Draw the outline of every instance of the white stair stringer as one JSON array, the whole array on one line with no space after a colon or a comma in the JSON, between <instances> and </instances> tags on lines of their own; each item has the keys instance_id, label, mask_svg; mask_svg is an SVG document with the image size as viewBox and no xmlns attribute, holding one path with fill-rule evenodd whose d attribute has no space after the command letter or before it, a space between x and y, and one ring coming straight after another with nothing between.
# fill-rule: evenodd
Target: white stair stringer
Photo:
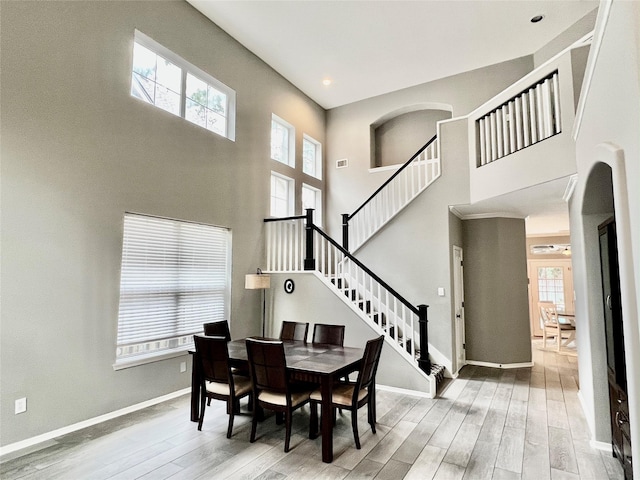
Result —
<instances>
[{"instance_id":1,"label":"white stair stringer","mask_svg":"<svg viewBox=\"0 0 640 480\"><path fill-rule=\"evenodd\" d=\"M399 343L396 338L390 336L387 330L376 323L372 318L372 314L368 313L359 306L359 300L353 300L348 296L344 294L344 289L340 288L328 277L317 271L312 272L354 312L354 313L379 334L384 335L386 344L396 351L399 355L410 367L427 381L428 387L427 397L432 398L436 398L439 381L444 375L445 368L439 364L434 363L434 370L440 373L430 375L426 374L419 366L417 360L408 352L401 342ZM404 338L400 328L398 338ZM438 357L445 358L439 354ZM428 349L432 349L431 344Z\"/></svg>"}]
</instances>

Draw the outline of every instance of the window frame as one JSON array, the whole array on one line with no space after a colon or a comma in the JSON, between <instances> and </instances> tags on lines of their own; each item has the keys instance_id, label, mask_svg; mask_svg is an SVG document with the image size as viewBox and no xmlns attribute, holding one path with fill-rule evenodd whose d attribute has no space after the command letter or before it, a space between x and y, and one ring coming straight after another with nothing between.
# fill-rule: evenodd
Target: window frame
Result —
<instances>
[{"instance_id":1,"label":"window frame","mask_svg":"<svg viewBox=\"0 0 640 480\"><path fill-rule=\"evenodd\" d=\"M301 189L301 214L306 214L306 208L314 208L314 223L322 228L323 224L323 219L322 196L322 190L306 183L303 183ZM304 200L304 194L305 190L312 191L315 196L315 201L313 207L305 207Z\"/></svg>"},{"instance_id":2,"label":"window frame","mask_svg":"<svg viewBox=\"0 0 640 480\"><path fill-rule=\"evenodd\" d=\"M123 214L122 245L118 315L116 325L116 332L114 371L154 362L186 354L189 349L193 349L193 335L202 332L202 325L207 321L230 319L232 271L232 231L226 227L129 212Z\"/></svg>"},{"instance_id":3,"label":"window frame","mask_svg":"<svg viewBox=\"0 0 640 480\"><path fill-rule=\"evenodd\" d=\"M302 157L302 169L303 173L319 180L322 180L322 144L309 135L307 134L303 134ZM305 160L304 156L305 148L305 142L313 144L315 148L314 162L314 173L308 172L305 167Z\"/></svg>"},{"instance_id":4,"label":"window frame","mask_svg":"<svg viewBox=\"0 0 640 480\"><path fill-rule=\"evenodd\" d=\"M273 218L281 218L291 216L293 215L295 210L294 206L295 190L295 180L292 178L277 172L271 170L270 181L270 205L269 216ZM276 215L274 212L274 199L279 200L283 200L274 196L274 179L277 178L286 181L288 186L287 197L287 213L283 215Z\"/></svg>"},{"instance_id":5,"label":"window frame","mask_svg":"<svg viewBox=\"0 0 640 480\"><path fill-rule=\"evenodd\" d=\"M131 81L130 95L140 101L151 105L162 110L167 111L154 103L143 100L133 94L134 60L133 49L137 43L172 63L181 69L180 104L180 110L179 114L170 113L180 117L189 122L217 135L235 142L236 126L236 92L228 86L215 78L203 70L184 59L170 50L136 29L134 33L134 41L132 46L131 69L130 81ZM186 103L188 98L186 94L186 81L187 73L199 79L227 96L225 134L223 135L192 121L186 117Z\"/></svg>"},{"instance_id":6,"label":"window frame","mask_svg":"<svg viewBox=\"0 0 640 480\"><path fill-rule=\"evenodd\" d=\"M274 161L288 166L295 169L295 128L294 126L277 115L272 113L270 132L270 158ZM274 126L274 123L280 126L288 132L287 145L287 156L286 161L281 160L273 157Z\"/></svg>"}]
</instances>

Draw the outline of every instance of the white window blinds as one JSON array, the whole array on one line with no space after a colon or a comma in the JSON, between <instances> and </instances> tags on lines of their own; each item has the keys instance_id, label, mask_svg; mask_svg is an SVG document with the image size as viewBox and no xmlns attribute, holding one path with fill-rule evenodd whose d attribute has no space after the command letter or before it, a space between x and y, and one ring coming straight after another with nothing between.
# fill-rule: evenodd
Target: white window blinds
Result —
<instances>
[{"instance_id":1,"label":"white window blinds","mask_svg":"<svg viewBox=\"0 0 640 480\"><path fill-rule=\"evenodd\" d=\"M203 323L229 318L231 263L231 231L225 228L135 214L125 213L116 356L116 364L143 363L147 359L171 352L187 350L193 345L193 334L203 332Z\"/></svg>"}]
</instances>

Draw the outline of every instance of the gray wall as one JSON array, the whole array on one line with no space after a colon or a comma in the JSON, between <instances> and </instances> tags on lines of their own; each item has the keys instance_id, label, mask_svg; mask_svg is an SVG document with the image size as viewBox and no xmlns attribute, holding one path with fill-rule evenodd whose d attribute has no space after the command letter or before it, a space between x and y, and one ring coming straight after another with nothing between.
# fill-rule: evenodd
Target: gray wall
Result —
<instances>
[{"instance_id":1,"label":"gray wall","mask_svg":"<svg viewBox=\"0 0 640 480\"><path fill-rule=\"evenodd\" d=\"M581 399L594 439L608 444L610 440L609 416L600 274L599 268L597 226L612 212L604 200L604 174L610 170L617 231L630 415L634 420L630 424L634 458L640 457L640 382L640 315L638 299L640 292L640 142L640 46L640 2L611 2L609 16L598 16L598 31L603 33L599 50L593 48L589 60L594 60L589 92L584 103L584 113L577 132L576 149L578 180L570 205L571 232L576 298L576 316L586 320L587 328L576 331L577 339ZM635 462L635 478L639 477L638 463Z\"/></svg>"},{"instance_id":2,"label":"gray wall","mask_svg":"<svg viewBox=\"0 0 640 480\"><path fill-rule=\"evenodd\" d=\"M325 143L325 112L185 2L51 2L2 2L1 37L2 124L1 135L2 308L0 357L2 446L188 387L191 375L179 372L179 362L189 361L188 355L114 372L123 212L132 211L231 227L233 234L231 329L235 338L260 332L261 292L243 290L243 279L263 262L263 221L269 209L269 137L272 112L295 125L299 142L304 132ZM237 141L232 142L129 96L134 28L136 28L237 91ZM27 396L28 412L14 416L14 399Z\"/></svg>"},{"instance_id":3,"label":"gray wall","mask_svg":"<svg viewBox=\"0 0 640 480\"><path fill-rule=\"evenodd\" d=\"M379 333L361 319L350 305L344 301L341 295L337 295L313 273L291 273L289 274L272 274L271 288L268 292L268 312L267 331L271 336L278 337L282 320L310 322L309 339L310 341L314 323L345 324L345 346L364 348L367 340L377 337ZM408 362L404 357L399 354L389 342L384 343L376 380L378 384L421 392L429 392L429 381ZM288 278L294 279L295 287L293 294L285 293L283 287L284 280Z\"/></svg>"},{"instance_id":4,"label":"gray wall","mask_svg":"<svg viewBox=\"0 0 640 480\"><path fill-rule=\"evenodd\" d=\"M592 2L594 5L594 9L579 20L570 27L539 49L533 56L535 68L539 66L548 60L568 46L577 41L588 33L594 29L596 19L598 11L597 2Z\"/></svg>"},{"instance_id":5,"label":"gray wall","mask_svg":"<svg viewBox=\"0 0 640 480\"><path fill-rule=\"evenodd\" d=\"M403 164L407 161L431 138L436 134L436 125L439 120L451 119L451 112L447 111L427 109L406 113L390 119L374 128L374 156L372 167L376 167Z\"/></svg>"},{"instance_id":6,"label":"gray wall","mask_svg":"<svg viewBox=\"0 0 640 480\"><path fill-rule=\"evenodd\" d=\"M468 361L486 362L497 364L514 364L532 361L528 307L528 294L524 220L505 218L463 220L466 357Z\"/></svg>"},{"instance_id":7,"label":"gray wall","mask_svg":"<svg viewBox=\"0 0 640 480\"><path fill-rule=\"evenodd\" d=\"M334 238L341 238L341 213L351 213L394 172L387 171L369 173L371 154L371 126L395 112L416 110L421 108L450 110L454 118L467 114L531 71L533 67L532 57L528 56L394 92L329 110L327 114L327 143L326 155L327 163L326 176L327 180L326 223L328 231ZM346 158L350 161L348 168L335 169L336 160ZM423 145L430 139L426 137L420 140Z\"/></svg>"}]
</instances>

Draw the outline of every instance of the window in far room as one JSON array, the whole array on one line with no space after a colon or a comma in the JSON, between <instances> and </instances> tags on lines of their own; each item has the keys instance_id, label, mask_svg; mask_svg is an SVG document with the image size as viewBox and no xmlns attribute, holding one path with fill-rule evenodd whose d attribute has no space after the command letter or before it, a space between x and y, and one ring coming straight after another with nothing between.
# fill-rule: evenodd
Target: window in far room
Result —
<instances>
[{"instance_id":1,"label":"window in far room","mask_svg":"<svg viewBox=\"0 0 640 480\"><path fill-rule=\"evenodd\" d=\"M321 144L312 138L305 134L303 137L303 173L314 177L320 179L322 178L322 153Z\"/></svg>"},{"instance_id":2,"label":"window in far room","mask_svg":"<svg viewBox=\"0 0 640 480\"><path fill-rule=\"evenodd\" d=\"M273 217L285 217L293 215L294 184L294 180L285 176L272 172L271 175L271 202L270 215Z\"/></svg>"},{"instance_id":3,"label":"window in far room","mask_svg":"<svg viewBox=\"0 0 640 480\"><path fill-rule=\"evenodd\" d=\"M291 167L295 167L295 150L294 146L295 132L294 127L274 114L272 115L271 130L271 159L282 163Z\"/></svg>"},{"instance_id":4,"label":"window in far room","mask_svg":"<svg viewBox=\"0 0 640 480\"><path fill-rule=\"evenodd\" d=\"M139 99L187 120L206 129L231 140L235 140L235 109L236 95L234 91L213 77L140 32L136 30L133 55L131 95Z\"/></svg>"},{"instance_id":5,"label":"window in far room","mask_svg":"<svg viewBox=\"0 0 640 480\"><path fill-rule=\"evenodd\" d=\"M319 226L323 226L322 215L322 192L318 189L306 184L302 184L302 214L306 214L306 209L314 209L314 223Z\"/></svg>"}]
</instances>

